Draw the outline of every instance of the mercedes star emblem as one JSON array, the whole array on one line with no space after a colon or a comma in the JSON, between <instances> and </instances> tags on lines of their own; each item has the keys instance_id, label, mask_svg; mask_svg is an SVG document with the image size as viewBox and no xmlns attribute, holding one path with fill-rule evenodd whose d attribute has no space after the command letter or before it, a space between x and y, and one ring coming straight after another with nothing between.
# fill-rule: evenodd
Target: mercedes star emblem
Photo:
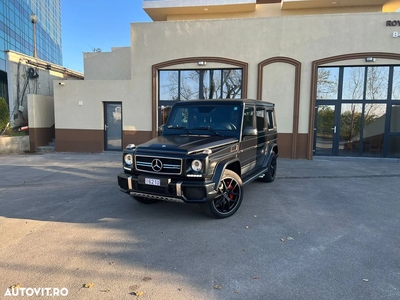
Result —
<instances>
[{"instance_id":1,"label":"mercedes star emblem","mask_svg":"<svg viewBox=\"0 0 400 300\"><path fill-rule=\"evenodd\" d=\"M162 170L163 165L161 161L162 160L156 159L153 160L151 165L153 170L156 172L158 172Z\"/></svg>"}]
</instances>

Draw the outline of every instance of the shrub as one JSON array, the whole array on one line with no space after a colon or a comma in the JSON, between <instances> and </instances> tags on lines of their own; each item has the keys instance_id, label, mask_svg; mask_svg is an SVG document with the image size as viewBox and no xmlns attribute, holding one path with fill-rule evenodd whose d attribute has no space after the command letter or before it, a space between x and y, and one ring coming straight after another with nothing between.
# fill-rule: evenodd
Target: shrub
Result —
<instances>
[{"instance_id":1,"label":"shrub","mask_svg":"<svg viewBox=\"0 0 400 300\"><path fill-rule=\"evenodd\" d=\"M5 100L6 99L4 99L0 97L0 132L2 132L5 128L7 124L9 121L9 111L8 106Z\"/></svg>"}]
</instances>

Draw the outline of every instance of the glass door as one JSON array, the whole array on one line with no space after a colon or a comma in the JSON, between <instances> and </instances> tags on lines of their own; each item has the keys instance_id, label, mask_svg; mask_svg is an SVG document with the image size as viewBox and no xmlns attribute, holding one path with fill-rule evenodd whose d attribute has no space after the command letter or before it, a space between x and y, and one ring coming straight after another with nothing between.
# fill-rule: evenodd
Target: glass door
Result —
<instances>
[{"instance_id":1,"label":"glass door","mask_svg":"<svg viewBox=\"0 0 400 300\"><path fill-rule=\"evenodd\" d=\"M398 118L396 111L396 106L400 99L400 66L357 66L323 67L318 68L317 88L315 113L314 140L314 155L364 156L375 156L379 157L396 156L394 141L397 135L394 123Z\"/></svg>"},{"instance_id":2,"label":"glass door","mask_svg":"<svg viewBox=\"0 0 400 300\"><path fill-rule=\"evenodd\" d=\"M362 143L361 139L362 135L361 129L362 127L363 105L362 103L342 103L341 106L340 117L339 140L339 144L338 155L347 156L358 156L360 153L360 147Z\"/></svg>"},{"instance_id":3,"label":"glass door","mask_svg":"<svg viewBox=\"0 0 400 300\"><path fill-rule=\"evenodd\" d=\"M337 129L335 120L336 118L335 109L335 105L316 105L316 112L314 133L314 155L334 155L334 152L337 147L337 139L336 137L337 133Z\"/></svg>"},{"instance_id":4,"label":"glass door","mask_svg":"<svg viewBox=\"0 0 400 300\"><path fill-rule=\"evenodd\" d=\"M106 151L111 150L122 150L122 102L105 102L104 105L104 148Z\"/></svg>"}]
</instances>

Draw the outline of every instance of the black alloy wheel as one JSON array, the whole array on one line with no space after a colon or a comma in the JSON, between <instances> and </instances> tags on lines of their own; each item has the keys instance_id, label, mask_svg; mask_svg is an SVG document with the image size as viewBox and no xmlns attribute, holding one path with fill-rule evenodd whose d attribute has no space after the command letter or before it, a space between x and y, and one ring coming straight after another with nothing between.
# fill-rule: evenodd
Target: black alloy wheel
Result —
<instances>
[{"instance_id":1,"label":"black alloy wheel","mask_svg":"<svg viewBox=\"0 0 400 300\"><path fill-rule=\"evenodd\" d=\"M225 170L223 175L219 183L217 196L215 198L212 202L200 204L201 209L207 214L213 217L221 219L222 218L226 218L232 216L239 208L242 202L243 196L242 181L240 177L234 172L230 170Z\"/></svg>"},{"instance_id":2,"label":"black alloy wheel","mask_svg":"<svg viewBox=\"0 0 400 300\"><path fill-rule=\"evenodd\" d=\"M274 151L272 151L271 154L271 156L267 171L261 179L261 181L268 182L272 182L275 180L277 168L277 157Z\"/></svg>"}]
</instances>

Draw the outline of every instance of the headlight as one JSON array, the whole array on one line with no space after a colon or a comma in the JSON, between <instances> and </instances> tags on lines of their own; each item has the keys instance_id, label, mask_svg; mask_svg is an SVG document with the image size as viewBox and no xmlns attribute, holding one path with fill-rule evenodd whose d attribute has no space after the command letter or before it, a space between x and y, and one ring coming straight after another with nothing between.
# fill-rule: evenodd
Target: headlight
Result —
<instances>
[{"instance_id":1,"label":"headlight","mask_svg":"<svg viewBox=\"0 0 400 300\"><path fill-rule=\"evenodd\" d=\"M191 165L192 170L196 172L198 172L202 170L202 162L199 160L194 160Z\"/></svg>"},{"instance_id":2,"label":"headlight","mask_svg":"<svg viewBox=\"0 0 400 300\"><path fill-rule=\"evenodd\" d=\"M124 160L127 165L132 165L133 163L133 156L131 154L127 154L124 156Z\"/></svg>"}]
</instances>

